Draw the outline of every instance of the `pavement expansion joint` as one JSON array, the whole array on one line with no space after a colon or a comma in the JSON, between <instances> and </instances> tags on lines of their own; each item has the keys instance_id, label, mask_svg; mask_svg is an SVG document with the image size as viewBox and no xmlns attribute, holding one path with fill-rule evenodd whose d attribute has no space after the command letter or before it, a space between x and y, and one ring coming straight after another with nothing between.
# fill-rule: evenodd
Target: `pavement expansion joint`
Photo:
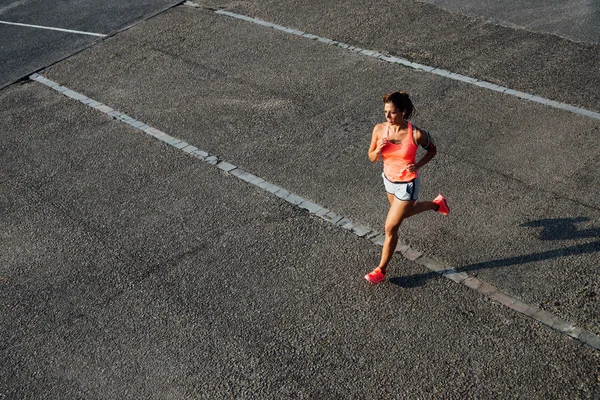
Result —
<instances>
[{"instance_id":1,"label":"pavement expansion joint","mask_svg":"<svg viewBox=\"0 0 600 400\"><path fill-rule=\"evenodd\" d=\"M205 9L213 12L217 14L246 21L254 24L271 28L287 33L306 38L312 40L339 47L348 51L390 63L403 66L467 84L474 85L481 88L494 91L522 99L594 119L600 120L600 113L572 105L561 102L540 97L535 95L512 89L446 70L417 63L411 61L406 59L381 53L375 50L363 49L344 43L309 33L233 12L206 7L191 1L185 1L184 5L196 8Z\"/></svg>"},{"instance_id":2,"label":"pavement expansion joint","mask_svg":"<svg viewBox=\"0 0 600 400\"><path fill-rule=\"evenodd\" d=\"M305 210L310 214L341 228L361 238L365 238L381 247L386 236L367 226L357 223L322 206L276 185L216 156L201 150L191 144L172 136L73 90L64 87L36 73L35 73L29 76L31 80L42 84L71 99L79 102L109 116L116 121L121 122L176 149L216 167L224 173L237 178L262 190L270 193L284 200L293 206ZM470 277L464 272L447 266L415 250L400 242L395 251L407 258L439 274L452 281L472 289L494 301L522 314L534 319L548 326L556 331L578 340L595 349L600 351L600 337L579 328L547 312L526 304L491 285L474 277Z\"/></svg>"}]
</instances>

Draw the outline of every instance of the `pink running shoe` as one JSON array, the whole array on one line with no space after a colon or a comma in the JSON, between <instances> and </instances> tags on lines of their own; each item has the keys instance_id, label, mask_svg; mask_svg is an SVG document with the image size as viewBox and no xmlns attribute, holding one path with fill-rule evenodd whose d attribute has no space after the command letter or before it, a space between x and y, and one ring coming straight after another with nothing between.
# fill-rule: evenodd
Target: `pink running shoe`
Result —
<instances>
[{"instance_id":1,"label":"pink running shoe","mask_svg":"<svg viewBox=\"0 0 600 400\"><path fill-rule=\"evenodd\" d=\"M385 274L381 271L382 270L378 267L371 272L364 277L366 280L373 284L377 284L385 280Z\"/></svg>"},{"instance_id":2,"label":"pink running shoe","mask_svg":"<svg viewBox=\"0 0 600 400\"><path fill-rule=\"evenodd\" d=\"M447 215L450 211L446 200L444 196L440 194L432 201L439 206L438 210L436 210L444 215Z\"/></svg>"}]
</instances>

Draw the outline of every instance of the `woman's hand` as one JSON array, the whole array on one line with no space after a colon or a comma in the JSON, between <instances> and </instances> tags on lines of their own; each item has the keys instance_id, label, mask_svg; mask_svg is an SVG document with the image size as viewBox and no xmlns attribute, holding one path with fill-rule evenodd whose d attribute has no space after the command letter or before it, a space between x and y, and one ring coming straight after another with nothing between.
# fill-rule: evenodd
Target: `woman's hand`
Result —
<instances>
[{"instance_id":1,"label":"woman's hand","mask_svg":"<svg viewBox=\"0 0 600 400\"><path fill-rule=\"evenodd\" d=\"M388 139L386 138L380 138L377 142L377 146L375 150L376 150L377 154L381 154L382 150L388 143Z\"/></svg>"},{"instance_id":2,"label":"woman's hand","mask_svg":"<svg viewBox=\"0 0 600 400\"><path fill-rule=\"evenodd\" d=\"M384 126L383 124L379 124L374 127L372 134L371 140L368 153L368 156L371 162L376 162L379 158L382 152L382 149L388 144L388 139L381 136Z\"/></svg>"},{"instance_id":3,"label":"woman's hand","mask_svg":"<svg viewBox=\"0 0 600 400\"><path fill-rule=\"evenodd\" d=\"M412 163L411 163L407 166L406 170L411 173L414 173L418 171L418 168L416 164Z\"/></svg>"}]
</instances>

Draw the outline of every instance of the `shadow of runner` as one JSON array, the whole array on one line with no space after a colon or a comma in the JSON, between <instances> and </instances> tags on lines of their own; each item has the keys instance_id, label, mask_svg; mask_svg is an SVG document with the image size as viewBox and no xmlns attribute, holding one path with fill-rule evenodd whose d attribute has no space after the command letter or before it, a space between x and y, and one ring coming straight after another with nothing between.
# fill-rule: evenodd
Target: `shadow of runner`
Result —
<instances>
[{"instance_id":1,"label":"shadow of runner","mask_svg":"<svg viewBox=\"0 0 600 400\"><path fill-rule=\"evenodd\" d=\"M495 260L487 261L456 268L456 272L465 272L483 269L506 267L514 265L518 265L567 256L600 252L600 240L587 243L522 256L518 256ZM544 219L521 224L520 226L531 227L542 227L540 234L540 240L560 240L590 238L600 238L600 228L594 228L582 230L578 230L575 223L589 221L588 217L580 217L576 218ZM405 288L411 288L421 286L429 279L438 278L442 275L435 272L429 272L410 276L390 278L389 282L398 286Z\"/></svg>"},{"instance_id":2,"label":"shadow of runner","mask_svg":"<svg viewBox=\"0 0 600 400\"><path fill-rule=\"evenodd\" d=\"M428 272L430 273L416 274L408 276L401 276L390 278L389 282L393 284L401 287L406 289L411 288L419 287L424 285L427 280L441 278L442 276L435 272Z\"/></svg>"},{"instance_id":3,"label":"shadow of runner","mask_svg":"<svg viewBox=\"0 0 600 400\"><path fill-rule=\"evenodd\" d=\"M541 227L543 228L540 234L540 240L559 240L576 239L594 237L600 237L600 228L594 228L582 230L578 230L576 223L589 221L589 218L585 217L579 217L575 218L543 219L522 224L519 226L532 227Z\"/></svg>"},{"instance_id":4,"label":"shadow of runner","mask_svg":"<svg viewBox=\"0 0 600 400\"><path fill-rule=\"evenodd\" d=\"M572 255L600 252L600 240L586 244L578 245L537 253L524 256L519 256L473 264L459 268L457 268L457 271L464 272L482 269L504 267L515 265L523 264L550 259L555 258Z\"/></svg>"}]
</instances>

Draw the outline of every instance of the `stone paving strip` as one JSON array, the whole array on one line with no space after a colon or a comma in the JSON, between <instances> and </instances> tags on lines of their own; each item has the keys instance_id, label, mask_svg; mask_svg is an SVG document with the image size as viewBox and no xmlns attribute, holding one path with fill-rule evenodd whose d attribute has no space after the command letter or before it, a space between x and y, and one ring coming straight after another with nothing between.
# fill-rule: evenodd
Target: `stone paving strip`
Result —
<instances>
[{"instance_id":1,"label":"stone paving strip","mask_svg":"<svg viewBox=\"0 0 600 400\"><path fill-rule=\"evenodd\" d=\"M375 231L369 227L353 221L274 184L218 157L202 150L184 141L180 140L114 109L67 88L38 74L32 74L29 78L34 81L41 83L70 98L76 100L163 142L192 156L214 166L223 171L265 191L271 193L285 201L341 228L350 231L359 237L364 238L379 246L382 246L385 235ZM536 320L593 348L600 350L600 337L573 325L545 311L525 303L474 277L470 277L465 273L446 266L403 244L399 244L395 250L405 257L457 283L467 286L494 301Z\"/></svg>"},{"instance_id":2,"label":"stone paving strip","mask_svg":"<svg viewBox=\"0 0 600 400\"><path fill-rule=\"evenodd\" d=\"M330 45L334 45L355 53L379 59L393 64L397 64L417 70L455 80L523 99L559 109L571 112L595 119L600 120L600 113L560 102L544 98L524 92L519 91L445 70L413 62L403 58L382 54L373 50L364 49L326 38L279 25L243 15L219 9L215 9L190 1L185 1L184 5L211 11L217 14L227 16L285 32L291 34L314 40Z\"/></svg>"}]
</instances>

